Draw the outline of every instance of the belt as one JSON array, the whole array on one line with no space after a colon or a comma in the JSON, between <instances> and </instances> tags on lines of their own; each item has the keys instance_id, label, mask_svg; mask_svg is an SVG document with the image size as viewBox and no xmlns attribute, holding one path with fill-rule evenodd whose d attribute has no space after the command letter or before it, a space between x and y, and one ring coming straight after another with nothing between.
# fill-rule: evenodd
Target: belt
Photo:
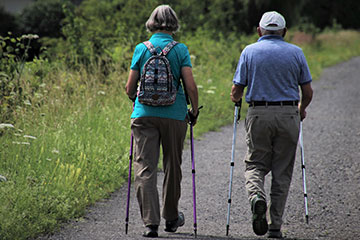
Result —
<instances>
[{"instance_id":1,"label":"belt","mask_svg":"<svg viewBox=\"0 0 360 240\"><path fill-rule=\"evenodd\" d=\"M281 101L275 102L259 101L254 101L249 103L249 107L262 106L292 106L296 106L298 105L298 101Z\"/></svg>"}]
</instances>

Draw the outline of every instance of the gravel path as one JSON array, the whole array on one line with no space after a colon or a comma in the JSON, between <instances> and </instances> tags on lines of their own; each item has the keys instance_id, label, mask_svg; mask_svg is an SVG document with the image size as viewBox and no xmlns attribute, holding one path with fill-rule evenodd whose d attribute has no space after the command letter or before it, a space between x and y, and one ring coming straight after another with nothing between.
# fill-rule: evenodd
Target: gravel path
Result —
<instances>
[{"instance_id":1,"label":"gravel path","mask_svg":"<svg viewBox=\"0 0 360 240\"><path fill-rule=\"evenodd\" d=\"M298 152L293 178L284 219L283 231L287 239L360 239L360 153L360 84L360 57L324 70L320 80L313 83L314 98L308 110L308 116L303 125L304 131L304 141L310 220L309 226L304 223L304 211L300 156ZM231 151L232 126L227 126L216 132L209 132L195 142L198 239L229 239L225 236L226 224L227 204ZM68 223L56 234L37 238L58 240L63 239L146 239L141 236L143 228L133 188L132 188L129 233L125 235L125 214L127 189L125 185L108 199L99 202L88 210L86 215L81 220ZM258 237L252 232L250 207L246 197L243 174L244 170L243 157L245 153L244 128L243 120L239 125L237 135L237 148L233 182L230 230L230 239L265 239L265 237ZM191 163L189 149L185 149L184 153L182 193L180 208L185 214L186 220L185 226L178 229L178 233L170 234L163 231L164 220L158 233L162 239L193 239L192 185L191 176ZM162 182L163 174L159 173L159 188ZM268 190L270 176L266 184Z\"/></svg>"}]
</instances>

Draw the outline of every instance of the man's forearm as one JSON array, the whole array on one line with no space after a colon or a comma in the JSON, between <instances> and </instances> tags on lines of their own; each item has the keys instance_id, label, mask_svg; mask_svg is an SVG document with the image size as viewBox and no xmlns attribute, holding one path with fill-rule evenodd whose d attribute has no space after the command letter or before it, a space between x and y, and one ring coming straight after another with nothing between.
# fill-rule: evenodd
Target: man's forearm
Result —
<instances>
[{"instance_id":1,"label":"man's forearm","mask_svg":"<svg viewBox=\"0 0 360 240\"><path fill-rule=\"evenodd\" d=\"M232 87L231 94L230 93L231 99L234 102L239 102L243 95L243 93L245 86L241 85L235 85L235 83Z\"/></svg>"}]
</instances>

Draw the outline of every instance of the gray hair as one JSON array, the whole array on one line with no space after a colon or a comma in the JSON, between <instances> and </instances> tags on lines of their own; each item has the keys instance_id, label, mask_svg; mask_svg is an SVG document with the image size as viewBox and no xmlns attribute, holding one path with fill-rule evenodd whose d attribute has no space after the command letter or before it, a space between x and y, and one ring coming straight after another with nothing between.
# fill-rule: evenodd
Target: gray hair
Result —
<instances>
[{"instance_id":1,"label":"gray hair","mask_svg":"<svg viewBox=\"0 0 360 240\"><path fill-rule=\"evenodd\" d=\"M174 10L168 5L160 5L154 10L145 25L148 32L154 32L159 30L163 30L168 31L174 33L179 30L180 27L178 19L176 14Z\"/></svg>"},{"instance_id":2,"label":"gray hair","mask_svg":"<svg viewBox=\"0 0 360 240\"><path fill-rule=\"evenodd\" d=\"M261 30L262 35L278 35L282 36L284 32L284 29L276 30L267 30L260 27L260 32Z\"/></svg>"}]
</instances>

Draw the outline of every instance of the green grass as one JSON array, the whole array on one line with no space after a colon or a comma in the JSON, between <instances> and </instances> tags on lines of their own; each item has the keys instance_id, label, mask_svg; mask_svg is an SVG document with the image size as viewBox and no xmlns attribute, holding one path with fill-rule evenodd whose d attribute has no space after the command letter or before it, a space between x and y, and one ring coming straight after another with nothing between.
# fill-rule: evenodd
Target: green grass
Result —
<instances>
[{"instance_id":1,"label":"green grass","mask_svg":"<svg viewBox=\"0 0 360 240\"><path fill-rule=\"evenodd\" d=\"M56 230L58 223L82 215L87 206L104 197L122 185L127 175L130 129L131 104L124 92L124 86L128 73L115 66L113 72L105 81L99 73L87 74L84 70L70 71L58 66L51 68L40 82L38 75L34 74L34 69L40 70L44 63L28 64L22 80L31 88L34 81L39 81L41 87L31 101L32 105L16 109L16 122L10 122L16 127L0 129L0 174L6 177L8 181L0 183L0 239L24 239L34 237L40 233ZM179 40L188 44L194 67L194 75L199 88L200 102L204 107L201 111L198 122L194 129L196 138L208 131L214 131L233 121L233 105L229 96L235 67L243 47L256 40L256 35L239 39L232 37L227 39L211 40L201 34ZM309 43L301 44L309 63L312 74L315 79L319 77L323 68L348 59L354 56L360 55L360 32L343 31L336 33L329 32L321 35ZM247 109L244 105L242 117Z\"/></svg>"}]
</instances>

